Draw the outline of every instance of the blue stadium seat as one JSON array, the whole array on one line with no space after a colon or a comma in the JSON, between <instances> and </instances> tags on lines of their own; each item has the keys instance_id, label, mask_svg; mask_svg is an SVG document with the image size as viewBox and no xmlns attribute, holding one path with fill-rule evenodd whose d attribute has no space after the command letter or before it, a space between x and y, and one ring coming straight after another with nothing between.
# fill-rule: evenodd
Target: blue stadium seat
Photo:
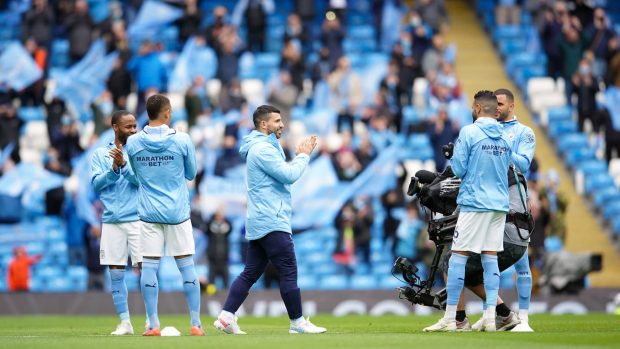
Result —
<instances>
[{"instance_id":1,"label":"blue stadium seat","mask_svg":"<svg viewBox=\"0 0 620 349\"><path fill-rule=\"evenodd\" d=\"M499 48L500 54L504 57L510 56L514 52L522 52L526 50L527 46L527 41L523 38L517 38L509 40L499 42Z\"/></svg>"},{"instance_id":2,"label":"blue stadium seat","mask_svg":"<svg viewBox=\"0 0 620 349\"><path fill-rule=\"evenodd\" d=\"M593 201L596 207L599 208L603 207L607 202L613 201L620 200L620 191L614 186L609 187L601 188L602 189L593 193Z\"/></svg>"},{"instance_id":3,"label":"blue stadium seat","mask_svg":"<svg viewBox=\"0 0 620 349\"><path fill-rule=\"evenodd\" d=\"M57 267L51 266L43 266L45 267L38 268L36 269L36 273L37 277L46 278L52 278L60 276L62 273L61 269Z\"/></svg>"},{"instance_id":4,"label":"blue stadium seat","mask_svg":"<svg viewBox=\"0 0 620 349\"><path fill-rule=\"evenodd\" d=\"M47 278L44 290L48 292L70 292L75 291L74 285L70 279L62 276L57 276L59 277Z\"/></svg>"},{"instance_id":5,"label":"blue stadium seat","mask_svg":"<svg viewBox=\"0 0 620 349\"><path fill-rule=\"evenodd\" d=\"M612 221L612 225L611 223L612 228L612 232L615 237L620 237L620 216L616 216Z\"/></svg>"},{"instance_id":6,"label":"blue stadium seat","mask_svg":"<svg viewBox=\"0 0 620 349\"><path fill-rule=\"evenodd\" d=\"M428 135L424 134L413 134L408 137L408 146L415 149L428 148L432 146L429 138Z\"/></svg>"},{"instance_id":7,"label":"blue stadium seat","mask_svg":"<svg viewBox=\"0 0 620 349\"><path fill-rule=\"evenodd\" d=\"M317 276L313 275L309 275L304 273L300 273L298 277L298 287L303 290L313 290L318 288Z\"/></svg>"},{"instance_id":8,"label":"blue stadium seat","mask_svg":"<svg viewBox=\"0 0 620 349\"><path fill-rule=\"evenodd\" d=\"M560 151L566 151L571 149L586 148L589 146L588 138L585 134L581 133L574 133L568 134L563 136L562 138L558 140L557 144Z\"/></svg>"},{"instance_id":9,"label":"blue stadium seat","mask_svg":"<svg viewBox=\"0 0 620 349\"><path fill-rule=\"evenodd\" d=\"M608 221L613 221L616 217L620 217L620 200L614 200L606 203L602 209L604 219Z\"/></svg>"},{"instance_id":10,"label":"blue stadium seat","mask_svg":"<svg viewBox=\"0 0 620 349\"><path fill-rule=\"evenodd\" d=\"M387 273L382 275L378 275L379 283L379 288L382 289L394 289L405 286L407 285L389 273Z\"/></svg>"},{"instance_id":11,"label":"blue stadium seat","mask_svg":"<svg viewBox=\"0 0 620 349\"><path fill-rule=\"evenodd\" d=\"M522 31L521 27L514 25L501 25L496 27L492 35L493 42L497 43L502 41L506 41L506 40L520 37L522 35Z\"/></svg>"},{"instance_id":12,"label":"blue stadium seat","mask_svg":"<svg viewBox=\"0 0 620 349\"><path fill-rule=\"evenodd\" d=\"M17 112L20 119L21 119L25 122L32 121L41 121L45 120L45 110L41 107L20 107Z\"/></svg>"},{"instance_id":13,"label":"blue stadium seat","mask_svg":"<svg viewBox=\"0 0 620 349\"><path fill-rule=\"evenodd\" d=\"M614 179L606 172L596 174L585 177L585 184L584 188L586 193L591 193L591 192L600 190L607 187L611 187L615 186Z\"/></svg>"},{"instance_id":14,"label":"blue stadium seat","mask_svg":"<svg viewBox=\"0 0 620 349\"><path fill-rule=\"evenodd\" d=\"M229 275L231 280L232 280L238 276L239 275L240 275L244 268L244 264L240 263L236 263L234 264L230 264L229 267Z\"/></svg>"},{"instance_id":15,"label":"blue stadium seat","mask_svg":"<svg viewBox=\"0 0 620 349\"><path fill-rule=\"evenodd\" d=\"M326 275L338 274L338 273L342 272L342 266L337 264L333 262L325 262L323 263L318 263L314 265L312 269L312 273L319 276Z\"/></svg>"},{"instance_id":16,"label":"blue stadium seat","mask_svg":"<svg viewBox=\"0 0 620 349\"><path fill-rule=\"evenodd\" d=\"M319 288L325 290L343 290L349 288L349 284L347 276L343 275L327 275L320 278Z\"/></svg>"},{"instance_id":17,"label":"blue stadium seat","mask_svg":"<svg viewBox=\"0 0 620 349\"><path fill-rule=\"evenodd\" d=\"M66 275L70 280L73 284L73 288L75 291L84 292L87 290L88 280L88 272L86 268L82 266L69 266L66 271ZM133 274L129 270L126 274L126 281L127 283L129 274Z\"/></svg>"},{"instance_id":18,"label":"blue stadium seat","mask_svg":"<svg viewBox=\"0 0 620 349\"><path fill-rule=\"evenodd\" d=\"M67 68L69 65L69 41L65 39L56 39L52 41L50 58L52 67L63 68Z\"/></svg>"},{"instance_id":19,"label":"blue stadium seat","mask_svg":"<svg viewBox=\"0 0 620 349\"><path fill-rule=\"evenodd\" d=\"M8 291L8 287L6 275L2 274L0 274L0 293L4 293Z\"/></svg>"},{"instance_id":20,"label":"blue stadium seat","mask_svg":"<svg viewBox=\"0 0 620 349\"><path fill-rule=\"evenodd\" d=\"M548 124L548 134L552 139L556 139L566 134L574 133L578 132L578 127L576 122L572 120L562 120Z\"/></svg>"},{"instance_id":21,"label":"blue stadium seat","mask_svg":"<svg viewBox=\"0 0 620 349\"><path fill-rule=\"evenodd\" d=\"M608 171L607 162L600 160L589 160L580 162L577 166L577 170L581 171L585 176L601 173L605 173Z\"/></svg>"},{"instance_id":22,"label":"blue stadium seat","mask_svg":"<svg viewBox=\"0 0 620 349\"><path fill-rule=\"evenodd\" d=\"M547 252L558 252L562 250L563 248L563 243L561 239L557 236L548 236L550 237L546 237L544 243L546 253Z\"/></svg>"},{"instance_id":23,"label":"blue stadium seat","mask_svg":"<svg viewBox=\"0 0 620 349\"><path fill-rule=\"evenodd\" d=\"M551 124L560 121L568 120L572 120L572 108L569 106L564 106L562 107L555 107L547 109L548 115L549 124Z\"/></svg>"},{"instance_id":24,"label":"blue stadium seat","mask_svg":"<svg viewBox=\"0 0 620 349\"><path fill-rule=\"evenodd\" d=\"M381 262L373 263L371 266L372 270L372 274L379 276L383 274L390 274L393 266L393 261L383 261L385 262Z\"/></svg>"},{"instance_id":25,"label":"blue stadium seat","mask_svg":"<svg viewBox=\"0 0 620 349\"><path fill-rule=\"evenodd\" d=\"M575 167L579 162L588 160L592 160L596 159L596 154L593 148L586 147L579 148L573 149L568 149L565 154L566 163L571 167Z\"/></svg>"},{"instance_id":26,"label":"blue stadium seat","mask_svg":"<svg viewBox=\"0 0 620 349\"><path fill-rule=\"evenodd\" d=\"M353 275L350 281L350 285L351 289L358 290L367 290L380 288L378 284L377 279L374 275Z\"/></svg>"}]
</instances>

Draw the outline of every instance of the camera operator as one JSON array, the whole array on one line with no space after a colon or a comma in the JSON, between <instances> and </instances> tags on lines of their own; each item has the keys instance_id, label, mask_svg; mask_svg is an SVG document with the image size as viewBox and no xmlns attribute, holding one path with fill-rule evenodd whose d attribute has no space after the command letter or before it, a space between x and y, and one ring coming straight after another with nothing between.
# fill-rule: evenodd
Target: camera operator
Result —
<instances>
[{"instance_id":1,"label":"camera operator","mask_svg":"<svg viewBox=\"0 0 620 349\"><path fill-rule=\"evenodd\" d=\"M497 252L503 250L503 233L509 206L507 173L511 159L511 149L509 141L505 138L502 127L497 120L497 112L498 102L496 96L490 91L482 90L475 95L472 107L472 115L475 122L462 128L455 146L451 163L454 174L462 180L457 200L460 211L453 238L452 253L449 262L447 281L447 303L445 315L435 324L424 329L425 332L456 332L456 314L458 301L464 285L465 267L470 253L481 253L484 287L486 295L486 304L481 331L495 331L495 309L500 278L497 256Z\"/></svg>"}]
</instances>

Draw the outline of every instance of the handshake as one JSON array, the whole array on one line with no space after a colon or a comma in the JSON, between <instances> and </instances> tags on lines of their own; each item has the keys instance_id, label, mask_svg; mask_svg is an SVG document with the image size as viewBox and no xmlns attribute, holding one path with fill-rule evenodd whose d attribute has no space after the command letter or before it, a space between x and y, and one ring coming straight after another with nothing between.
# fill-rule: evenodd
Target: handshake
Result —
<instances>
[{"instance_id":1,"label":"handshake","mask_svg":"<svg viewBox=\"0 0 620 349\"><path fill-rule=\"evenodd\" d=\"M442 151L445 158L449 160L450 159L452 158L454 150L454 143L451 142L447 144L442 146Z\"/></svg>"}]
</instances>

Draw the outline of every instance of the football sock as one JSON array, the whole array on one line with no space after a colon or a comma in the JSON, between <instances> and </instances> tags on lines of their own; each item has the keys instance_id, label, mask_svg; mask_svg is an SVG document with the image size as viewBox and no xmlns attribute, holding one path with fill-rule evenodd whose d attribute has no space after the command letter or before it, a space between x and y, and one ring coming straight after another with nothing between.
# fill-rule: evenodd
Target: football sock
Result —
<instances>
[{"instance_id":1,"label":"football sock","mask_svg":"<svg viewBox=\"0 0 620 349\"><path fill-rule=\"evenodd\" d=\"M515 270L517 274L516 285L518 296L519 310L525 310L529 309L532 286L532 280L529 263L528 253L526 251L523 256L515 264Z\"/></svg>"},{"instance_id":2,"label":"football sock","mask_svg":"<svg viewBox=\"0 0 620 349\"><path fill-rule=\"evenodd\" d=\"M502 303L496 306L496 311L497 315L504 317L506 317L510 315L510 308L507 307L505 303Z\"/></svg>"},{"instance_id":3,"label":"football sock","mask_svg":"<svg viewBox=\"0 0 620 349\"><path fill-rule=\"evenodd\" d=\"M449 260L448 276L446 285L447 293L447 305L445 317L448 318L455 318L456 314L456 306L460 297L464 284L465 267L467 262L468 256L455 253L453 253Z\"/></svg>"},{"instance_id":4,"label":"football sock","mask_svg":"<svg viewBox=\"0 0 620 349\"><path fill-rule=\"evenodd\" d=\"M183 281L183 287L190 314L192 326L201 326L200 315L200 287L192 256L183 258L175 259L178 268L181 273Z\"/></svg>"},{"instance_id":5,"label":"football sock","mask_svg":"<svg viewBox=\"0 0 620 349\"><path fill-rule=\"evenodd\" d=\"M149 322L149 326L151 329L160 327L157 310L158 300L158 286L157 273L159 266L160 260L144 258L142 264L141 285L141 289Z\"/></svg>"},{"instance_id":6,"label":"football sock","mask_svg":"<svg viewBox=\"0 0 620 349\"><path fill-rule=\"evenodd\" d=\"M127 298L128 298L128 292L126 284L124 279L126 270L124 269L114 269L110 268L111 289L113 302L115 306L116 311L122 321L131 319L129 314Z\"/></svg>"},{"instance_id":7,"label":"football sock","mask_svg":"<svg viewBox=\"0 0 620 349\"><path fill-rule=\"evenodd\" d=\"M483 269L484 269L483 275L484 287L486 295L486 304L485 317L495 316L495 309L497 301L500 279L500 274L497 260L497 256L493 255L482 254L481 256Z\"/></svg>"},{"instance_id":8,"label":"football sock","mask_svg":"<svg viewBox=\"0 0 620 349\"><path fill-rule=\"evenodd\" d=\"M466 312L465 310L461 310L456 312L456 321L457 321L461 322L465 320L466 316Z\"/></svg>"}]
</instances>

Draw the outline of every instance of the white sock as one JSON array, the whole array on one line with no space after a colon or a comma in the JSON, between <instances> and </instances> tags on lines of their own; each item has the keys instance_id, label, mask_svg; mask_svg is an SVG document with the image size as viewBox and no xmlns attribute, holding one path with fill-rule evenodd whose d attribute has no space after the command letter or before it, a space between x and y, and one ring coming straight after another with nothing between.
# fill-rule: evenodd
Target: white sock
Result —
<instances>
[{"instance_id":1,"label":"white sock","mask_svg":"<svg viewBox=\"0 0 620 349\"><path fill-rule=\"evenodd\" d=\"M304 319L305 320L303 316L297 319L291 320L291 324L295 326L297 326L303 323Z\"/></svg>"},{"instance_id":2,"label":"white sock","mask_svg":"<svg viewBox=\"0 0 620 349\"><path fill-rule=\"evenodd\" d=\"M493 319L494 321L495 317L496 307L492 307L488 306L486 310L484 310L483 318L488 319Z\"/></svg>"},{"instance_id":3,"label":"white sock","mask_svg":"<svg viewBox=\"0 0 620 349\"><path fill-rule=\"evenodd\" d=\"M457 319L456 318L457 305L446 305L446 310L444 315L444 319L453 320Z\"/></svg>"},{"instance_id":4,"label":"white sock","mask_svg":"<svg viewBox=\"0 0 620 349\"><path fill-rule=\"evenodd\" d=\"M520 309L518 315L519 319L524 323L528 323L529 321L529 317L528 310L526 309Z\"/></svg>"},{"instance_id":5,"label":"white sock","mask_svg":"<svg viewBox=\"0 0 620 349\"><path fill-rule=\"evenodd\" d=\"M222 310L219 316L219 318L222 318L226 320L234 320L234 314L230 312L223 310Z\"/></svg>"},{"instance_id":6,"label":"white sock","mask_svg":"<svg viewBox=\"0 0 620 349\"><path fill-rule=\"evenodd\" d=\"M120 323L126 323L131 324L131 323L130 319L125 319L120 321L122 322Z\"/></svg>"}]
</instances>

